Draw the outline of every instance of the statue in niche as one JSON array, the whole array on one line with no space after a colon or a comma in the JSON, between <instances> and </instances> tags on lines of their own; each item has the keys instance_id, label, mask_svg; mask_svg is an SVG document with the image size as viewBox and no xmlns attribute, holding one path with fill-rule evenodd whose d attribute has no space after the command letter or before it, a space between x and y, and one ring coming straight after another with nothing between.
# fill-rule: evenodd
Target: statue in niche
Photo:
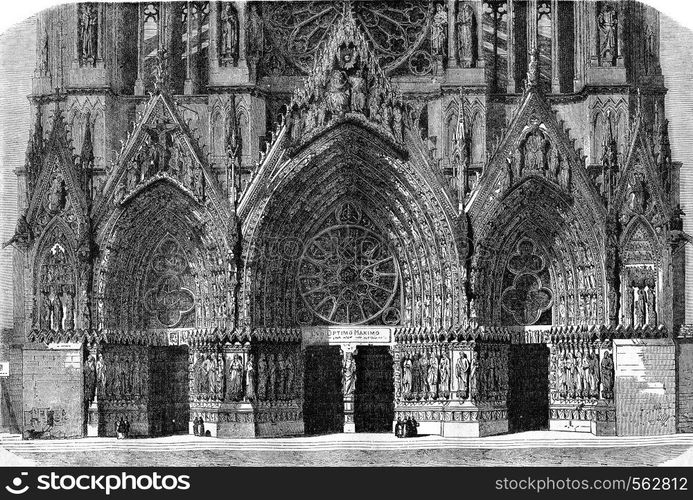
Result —
<instances>
[{"instance_id":1,"label":"statue in niche","mask_svg":"<svg viewBox=\"0 0 693 500\"><path fill-rule=\"evenodd\" d=\"M446 397L449 391L450 383L450 359L445 352L440 359L440 365L439 370L440 376L438 386L438 391L441 396Z\"/></svg>"},{"instance_id":2,"label":"statue in niche","mask_svg":"<svg viewBox=\"0 0 693 500\"><path fill-rule=\"evenodd\" d=\"M654 288L648 285L646 292L646 296L647 324L653 327L657 326L656 307L655 295ZM645 295L645 289L641 292Z\"/></svg>"},{"instance_id":3,"label":"statue in niche","mask_svg":"<svg viewBox=\"0 0 693 500\"><path fill-rule=\"evenodd\" d=\"M446 52L447 38L447 11L442 3L438 3L436 6L436 11L433 17L431 29L431 43L433 55L441 59Z\"/></svg>"},{"instance_id":4,"label":"statue in niche","mask_svg":"<svg viewBox=\"0 0 693 500\"><path fill-rule=\"evenodd\" d=\"M472 358L470 365L469 384L469 392L471 398L476 398L478 394L478 372L479 366L478 353L473 351Z\"/></svg>"},{"instance_id":5,"label":"statue in niche","mask_svg":"<svg viewBox=\"0 0 693 500\"><path fill-rule=\"evenodd\" d=\"M66 199L65 184L62 176L58 175L53 178L48 196L48 208L50 212L58 212L65 207Z\"/></svg>"},{"instance_id":6,"label":"statue in niche","mask_svg":"<svg viewBox=\"0 0 693 500\"><path fill-rule=\"evenodd\" d=\"M379 122L381 118L380 113L380 102L381 98L379 90L376 88L371 91L368 96L368 102L369 116L370 120L375 122Z\"/></svg>"},{"instance_id":7,"label":"statue in niche","mask_svg":"<svg viewBox=\"0 0 693 500\"><path fill-rule=\"evenodd\" d=\"M599 36L600 58L603 65L614 65L614 61L616 57L616 41L617 19L617 15L612 6L603 2L602 8L597 18L597 24L599 28Z\"/></svg>"},{"instance_id":8,"label":"statue in niche","mask_svg":"<svg viewBox=\"0 0 693 500\"><path fill-rule=\"evenodd\" d=\"M48 32L46 29L42 35L41 42L39 60L39 73L42 75L46 75L49 71L50 60L49 39Z\"/></svg>"},{"instance_id":9,"label":"statue in niche","mask_svg":"<svg viewBox=\"0 0 693 500\"><path fill-rule=\"evenodd\" d=\"M235 9L230 3L226 3L222 9L220 20L221 24L220 56L225 63L230 63L235 64L238 45L238 34L239 28L237 15Z\"/></svg>"},{"instance_id":10,"label":"statue in niche","mask_svg":"<svg viewBox=\"0 0 693 500\"><path fill-rule=\"evenodd\" d=\"M588 360L589 394L590 397L598 397L599 393L599 367L598 354L590 350L588 356Z\"/></svg>"},{"instance_id":11,"label":"statue in niche","mask_svg":"<svg viewBox=\"0 0 693 500\"><path fill-rule=\"evenodd\" d=\"M469 4L465 3L460 7L456 20L457 28L457 39L458 61L462 67L469 68L473 66L474 60L474 25L475 21L474 10Z\"/></svg>"},{"instance_id":12,"label":"statue in niche","mask_svg":"<svg viewBox=\"0 0 693 500\"><path fill-rule=\"evenodd\" d=\"M428 364L427 379L427 388L429 395L432 399L436 399L438 395L439 367L439 362L437 357L434 352L430 352Z\"/></svg>"},{"instance_id":13,"label":"statue in niche","mask_svg":"<svg viewBox=\"0 0 693 500\"><path fill-rule=\"evenodd\" d=\"M429 355L427 351L424 351L421 355L419 361L420 387L420 391L425 398L429 394L427 379L428 375Z\"/></svg>"},{"instance_id":14,"label":"statue in niche","mask_svg":"<svg viewBox=\"0 0 693 500\"><path fill-rule=\"evenodd\" d=\"M65 289L62 295L62 300L64 308L64 312L63 314L64 322L63 320L65 330L72 330L74 327L74 304L73 295L69 293L67 289Z\"/></svg>"},{"instance_id":15,"label":"statue in niche","mask_svg":"<svg viewBox=\"0 0 693 500\"><path fill-rule=\"evenodd\" d=\"M611 352L608 350L604 352L601 364L602 396L607 399L613 398L614 365Z\"/></svg>"},{"instance_id":16,"label":"statue in niche","mask_svg":"<svg viewBox=\"0 0 693 500\"><path fill-rule=\"evenodd\" d=\"M584 345L581 350L580 361L581 394L582 397L589 397L590 380L589 365L589 360Z\"/></svg>"},{"instance_id":17,"label":"statue in niche","mask_svg":"<svg viewBox=\"0 0 693 500\"><path fill-rule=\"evenodd\" d=\"M352 396L355 390L356 376L356 363L352 353L348 352L345 356L343 363L343 390L344 396Z\"/></svg>"},{"instance_id":18,"label":"statue in niche","mask_svg":"<svg viewBox=\"0 0 693 500\"><path fill-rule=\"evenodd\" d=\"M80 5L81 11L79 19L79 31L80 57L83 62L94 62L96 58L97 36L97 7L90 3L85 3Z\"/></svg>"},{"instance_id":19,"label":"statue in niche","mask_svg":"<svg viewBox=\"0 0 693 500\"><path fill-rule=\"evenodd\" d=\"M196 393L200 393L205 392L203 389L203 379L205 378L203 365L204 361L203 356L199 353L194 353L194 360L192 368L194 390Z\"/></svg>"},{"instance_id":20,"label":"statue in niche","mask_svg":"<svg viewBox=\"0 0 693 500\"><path fill-rule=\"evenodd\" d=\"M210 373L210 371L214 371L217 368L214 365L211 355L207 355L202 362L202 365L201 390L200 392L205 393L209 393L214 389L210 385L210 381L213 377Z\"/></svg>"},{"instance_id":21,"label":"statue in niche","mask_svg":"<svg viewBox=\"0 0 693 500\"><path fill-rule=\"evenodd\" d=\"M248 56L254 58L258 58L262 55L264 47L264 35L263 20L258 12L257 7L254 3L251 3L249 8L248 19L248 32L247 34Z\"/></svg>"},{"instance_id":22,"label":"statue in niche","mask_svg":"<svg viewBox=\"0 0 693 500\"><path fill-rule=\"evenodd\" d=\"M271 353L267 355L267 400L274 400L276 397L276 374L277 367L276 358L275 354Z\"/></svg>"},{"instance_id":23,"label":"statue in niche","mask_svg":"<svg viewBox=\"0 0 693 500\"><path fill-rule=\"evenodd\" d=\"M412 390L412 361L410 356L405 356L404 360L402 364L402 372L401 391L403 397L407 397L411 394Z\"/></svg>"},{"instance_id":24,"label":"statue in niche","mask_svg":"<svg viewBox=\"0 0 693 500\"><path fill-rule=\"evenodd\" d=\"M258 386L257 390L259 399L264 401L267 397L267 364L266 357L264 353L259 355L258 362Z\"/></svg>"},{"instance_id":25,"label":"statue in niche","mask_svg":"<svg viewBox=\"0 0 693 500\"><path fill-rule=\"evenodd\" d=\"M295 388L296 384L295 380L296 374L295 360L293 355L291 353L287 353L286 357L285 368L286 372L285 379L285 384L284 393L286 398L289 399L293 398L295 395Z\"/></svg>"},{"instance_id":26,"label":"statue in niche","mask_svg":"<svg viewBox=\"0 0 693 500\"><path fill-rule=\"evenodd\" d=\"M102 352L99 352L97 356L96 367L95 365L96 373L97 392L103 397L106 393L106 367L104 357Z\"/></svg>"},{"instance_id":27,"label":"statue in niche","mask_svg":"<svg viewBox=\"0 0 693 500\"><path fill-rule=\"evenodd\" d=\"M277 381L277 391L278 399L283 400L286 396L286 366L287 362L285 353L280 351L277 355L277 361L278 367L277 374L278 378Z\"/></svg>"},{"instance_id":28,"label":"statue in niche","mask_svg":"<svg viewBox=\"0 0 693 500\"><path fill-rule=\"evenodd\" d=\"M640 327L645 325L646 304L645 303L645 293L643 289L635 288L634 291L634 327Z\"/></svg>"},{"instance_id":29,"label":"statue in niche","mask_svg":"<svg viewBox=\"0 0 693 500\"><path fill-rule=\"evenodd\" d=\"M227 399L234 401L238 401L242 399L243 391L243 362L241 357L239 354L235 354L229 367L229 370L227 386Z\"/></svg>"},{"instance_id":30,"label":"statue in niche","mask_svg":"<svg viewBox=\"0 0 693 500\"><path fill-rule=\"evenodd\" d=\"M411 362L412 379L411 390L412 394L416 395L422 392L421 379L421 370L418 353L414 353L410 356Z\"/></svg>"},{"instance_id":31,"label":"statue in niche","mask_svg":"<svg viewBox=\"0 0 693 500\"><path fill-rule=\"evenodd\" d=\"M253 355L249 353L248 358L246 365L245 390L245 396L247 400L253 401L255 398L255 376L254 363Z\"/></svg>"},{"instance_id":32,"label":"statue in niche","mask_svg":"<svg viewBox=\"0 0 693 500\"><path fill-rule=\"evenodd\" d=\"M575 384L574 371L574 359L571 352L571 346L567 346L565 354L565 378L566 396L567 398L571 397L574 389Z\"/></svg>"},{"instance_id":33,"label":"statue in niche","mask_svg":"<svg viewBox=\"0 0 693 500\"><path fill-rule=\"evenodd\" d=\"M365 112L366 102L366 82L363 74L363 70L357 70L354 74L348 77L351 89L351 100L350 107L352 112L361 113Z\"/></svg>"},{"instance_id":34,"label":"statue in niche","mask_svg":"<svg viewBox=\"0 0 693 500\"><path fill-rule=\"evenodd\" d=\"M630 209L638 213L643 213L646 209L646 189L644 181L644 176L640 173L634 174L631 186L630 201Z\"/></svg>"},{"instance_id":35,"label":"statue in niche","mask_svg":"<svg viewBox=\"0 0 693 500\"><path fill-rule=\"evenodd\" d=\"M94 399L96 392L96 362L93 354L89 354L85 362L83 370L84 376L84 389L85 405L88 407Z\"/></svg>"},{"instance_id":36,"label":"statue in niche","mask_svg":"<svg viewBox=\"0 0 693 500\"><path fill-rule=\"evenodd\" d=\"M567 393L567 379L566 374L567 364L566 351L561 349L558 351L556 365L557 372L556 376L557 380L557 389L560 396L564 398Z\"/></svg>"},{"instance_id":37,"label":"statue in niche","mask_svg":"<svg viewBox=\"0 0 693 500\"><path fill-rule=\"evenodd\" d=\"M302 122L300 111L296 105L292 109L290 117L291 133L290 131L291 138L293 142L298 142L301 140L303 133L303 120Z\"/></svg>"},{"instance_id":38,"label":"statue in niche","mask_svg":"<svg viewBox=\"0 0 693 500\"><path fill-rule=\"evenodd\" d=\"M62 330L63 314L62 302L59 295L54 290L50 290L49 299L51 306L51 319L50 328L55 331Z\"/></svg>"},{"instance_id":39,"label":"statue in niche","mask_svg":"<svg viewBox=\"0 0 693 500\"><path fill-rule=\"evenodd\" d=\"M549 157L549 164L548 173L550 178L555 181L558 181L559 177L560 177L561 163L557 147L554 146L550 148Z\"/></svg>"},{"instance_id":40,"label":"statue in niche","mask_svg":"<svg viewBox=\"0 0 693 500\"><path fill-rule=\"evenodd\" d=\"M563 324L567 324L567 314L565 298L563 295L560 299L559 310L559 322Z\"/></svg>"},{"instance_id":41,"label":"statue in niche","mask_svg":"<svg viewBox=\"0 0 693 500\"><path fill-rule=\"evenodd\" d=\"M133 381L132 384L132 393L136 396L140 396L144 395L144 380L145 376L144 369L140 356L136 353L134 357L133 363L132 376Z\"/></svg>"},{"instance_id":42,"label":"statue in niche","mask_svg":"<svg viewBox=\"0 0 693 500\"><path fill-rule=\"evenodd\" d=\"M344 72L338 69L333 69L330 74L327 86L326 94L326 98L328 109L332 114L333 116L343 114L348 107L349 99L347 84Z\"/></svg>"}]
</instances>

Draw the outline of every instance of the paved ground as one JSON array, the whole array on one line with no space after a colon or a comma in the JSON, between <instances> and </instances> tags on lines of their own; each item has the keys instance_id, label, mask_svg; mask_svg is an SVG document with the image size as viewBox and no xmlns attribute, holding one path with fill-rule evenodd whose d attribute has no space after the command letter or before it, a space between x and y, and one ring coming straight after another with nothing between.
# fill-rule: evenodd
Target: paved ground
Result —
<instances>
[{"instance_id":1,"label":"paved ground","mask_svg":"<svg viewBox=\"0 0 693 500\"><path fill-rule=\"evenodd\" d=\"M435 466L481 465L486 466L521 465L554 466L674 466L693 465L693 435L603 438L583 434L552 432L529 432L525 433L483 438L442 438L438 436L425 436L409 439L399 439L387 434L344 434L310 437L271 439L223 439L176 436L161 438L119 440L108 438L90 438L74 440L28 441L0 441L0 465L75 466L224 466L231 465L254 466L272 465L277 466L303 465L326 466L386 466L390 465Z\"/></svg>"}]
</instances>

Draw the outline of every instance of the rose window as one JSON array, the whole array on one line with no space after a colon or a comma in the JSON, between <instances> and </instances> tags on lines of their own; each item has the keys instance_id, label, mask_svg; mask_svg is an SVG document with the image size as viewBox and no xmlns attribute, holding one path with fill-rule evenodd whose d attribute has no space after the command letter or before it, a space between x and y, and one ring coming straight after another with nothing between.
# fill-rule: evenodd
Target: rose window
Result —
<instances>
[{"instance_id":1,"label":"rose window","mask_svg":"<svg viewBox=\"0 0 693 500\"><path fill-rule=\"evenodd\" d=\"M397 292L399 281L399 268L396 260L385 242L372 231L362 226L351 224L345 224L325 229L308 242L301 257L298 276L300 293L308 309L321 320L333 324L364 324L372 321L389 310Z\"/></svg>"},{"instance_id":2,"label":"rose window","mask_svg":"<svg viewBox=\"0 0 693 500\"><path fill-rule=\"evenodd\" d=\"M317 52L329 35L330 28L340 21L344 14L345 4L332 2L268 2L262 5L262 15L265 22L265 29L274 47L304 73L310 72ZM347 5L351 9L357 23L364 32L375 53L382 68L387 71L395 69L411 56L426 38L429 6L427 2L409 0L394 3L390 2L354 2Z\"/></svg>"}]
</instances>

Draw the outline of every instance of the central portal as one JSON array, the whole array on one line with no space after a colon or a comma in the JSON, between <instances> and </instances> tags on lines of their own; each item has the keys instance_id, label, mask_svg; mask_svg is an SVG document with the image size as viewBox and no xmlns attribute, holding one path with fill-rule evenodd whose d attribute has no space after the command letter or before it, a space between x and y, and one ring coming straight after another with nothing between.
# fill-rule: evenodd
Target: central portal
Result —
<instances>
[{"instance_id":1,"label":"central portal","mask_svg":"<svg viewBox=\"0 0 693 500\"><path fill-rule=\"evenodd\" d=\"M393 359L387 346L359 346L356 358L356 386L354 406L354 423L356 432L391 432L394 418L394 398Z\"/></svg>"},{"instance_id":2,"label":"central portal","mask_svg":"<svg viewBox=\"0 0 693 500\"><path fill-rule=\"evenodd\" d=\"M549 409L549 348L543 344L520 344L511 346L509 360L510 382L508 402L509 432L519 432L548 429Z\"/></svg>"},{"instance_id":3,"label":"central portal","mask_svg":"<svg viewBox=\"0 0 693 500\"><path fill-rule=\"evenodd\" d=\"M305 355L304 388L304 433L310 435L343 432L344 418L344 409L342 385L342 358L339 346L311 346L306 348Z\"/></svg>"}]
</instances>

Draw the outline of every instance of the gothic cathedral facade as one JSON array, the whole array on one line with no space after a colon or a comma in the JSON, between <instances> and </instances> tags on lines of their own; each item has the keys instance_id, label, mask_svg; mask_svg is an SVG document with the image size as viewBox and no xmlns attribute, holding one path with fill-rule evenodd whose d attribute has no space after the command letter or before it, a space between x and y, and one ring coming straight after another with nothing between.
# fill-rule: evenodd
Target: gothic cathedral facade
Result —
<instances>
[{"instance_id":1,"label":"gothic cathedral facade","mask_svg":"<svg viewBox=\"0 0 693 500\"><path fill-rule=\"evenodd\" d=\"M679 164L671 159L659 49L659 13L635 1L489 0L79 3L55 7L38 15L36 65L31 96L32 122L25 167L17 171L22 212L14 238L15 320L11 353L10 403L13 425L29 438L114 435L119 421L128 420L134 437L193 432L220 437L282 436L334 432L391 432L397 420L416 419L421 433L449 436L479 436L536 429L567 430L606 435L649 435L691 431L693 412L680 387L693 382L677 372L677 357L693 355L684 324L684 243L679 196Z\"/></svg>"}]
</instances>

